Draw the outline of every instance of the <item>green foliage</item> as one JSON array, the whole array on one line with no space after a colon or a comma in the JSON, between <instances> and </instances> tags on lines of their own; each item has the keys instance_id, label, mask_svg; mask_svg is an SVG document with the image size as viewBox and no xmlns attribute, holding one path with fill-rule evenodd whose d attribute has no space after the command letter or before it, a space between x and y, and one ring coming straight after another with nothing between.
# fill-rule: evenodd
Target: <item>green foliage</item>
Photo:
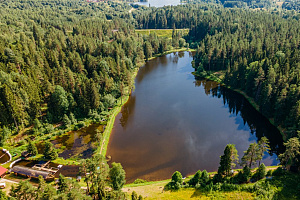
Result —
<instances>
[{"instance_id":1,"label":"green foliage","mask_svg":"<svg viewBox=\"0 0 300 200\"><path fill-rule=\"evenodd\" d=\"M1 190L0 193L0 200L8 200L9 199L4 191Z\"/></svg>"},{"instance_id":2,"label":"green foliage","mask_svg":"<svg viewBox=\"0 0 300 200\"><path fill-rule=\"evenodd\" d=\"M258 146L256 142L250 144L248 149L246 150L248 151L244 151L244 155L241 160L243 165L247 165L248 162L249 164L249 168L251 168L252 164L255 164L258 159L259 159L257 154L258 148Z\"/></svg>"},{"instance_id":3,"label":"green foliage","mask_svg":"<svg viewBox=\"0 0 300 200\"><path fill-rule=\"evenodd\" d=\"M256 172L253 176L255 179L259 180L265 178L267 173L266 170L266 168L264 164L263 163L261 164L260 165Z\"/></svg>"},{"instance_id":4,"label":"green foliage","mask_svg":"<svg viewBox=\"0 0 300 200\"><path fill-rule=\"evenodd\" d=\"M176 190L180 189L182 187L183 179L182 181L182 176L180 172L177 171L173 173L171 181L168 185L167 183L167 189L171 189Z\"/></svg>"},{"instance_id":5,"label":"green foliage","mask_svg":"<svg viewBox=\"0 0 300 200\"><path fill-rule=\"evenodd\" d=\"M224 154L223 156L222 154L220 161L220 165L218 169L218 174L225 174L225 176L229 176L230 175L230 171L233 166L234 168L236 164L235 164L238 160L238 156L237 151L234 144L229 144L225 147Z\"/></svg>"},{"instance_id":6,"label":"green foliage","mask_svg":"<svg viewBox=\"0 0 300 200\"><path fill-rule=\"evenodd\" d=\"M269 177L267 176L272 176L273 175L273 171L272 170L268 170L266 176Z\"/></svg>"},{"instance_id":7,"label":"green foliage","mask_svg":"<svg viewBox=\"0 0 300 200\"><path fill-rule=\"evenodd\" d=\"M41 122L36 118L33 123L34 128L36 129L40 129L42 126Z\"/></svg>"},{"instance_id":8,"label":"green foliage","mask_svg":"<svg viewBox=\"0 0 300 200\"><path fill-rule=\"evenodd\" d=\"M286 148L286 151L282 154L279 155L279 157L282 163L286 165L289 164L293 165L297 160L298 162L298 158L300 155L300 143L299 138L295 137L293 138L291 138L285 143L284 144Z\"/></svg>"},{"instance_id":9,"label":"green foliage","mask_svg":"<svg viewBox=\"0 0 300 200\"><path fill-rule=\"evenodd\" d=\"M133 183L135 184L146 183L148 181L146 180L140 179L136 179Z\"/></svg>"},{"instance_id":10,"label":"green foliage","mask_svg":"<svg viewBox=\"0 0 300 200\"><path fill-rule=\"evenodd\" d=\"M11 130L4 126L2 130L0 128L0 146L3 146L5 142L8 138L9 137L11 136Z\"/></svg>"},{"instance_id":11,"label":"green foliage","mask_svg":"<svg viewBox=\"0 0 300 200\"><path fill-rule=\"evenodd\" d=\"M274 176L281 176L285 174L285 171L280 167L279 167L275 170L274 171L272 174Z\"/></svg>"},{"instance_id":12,"label":"green foliage","mask_svg":"<svg viewBox=\"0 0 300 200\"><path fill-rule=\"evenodd\" d=\"M43 152L45 159L54 160L58 157L57 151L56 150L51 142L46 142L45 145L44 150L44 154Z\"/></svg>"},{"instance_id":13,"label":"green foliage","mask_svg":"<svg viewBox=\"0 0 300 200\"><path fill-rule=\"evenodd\" d=\"M68 187L66 179L62 174L59 174L58 184L58 188L57 188L60 193L63 193L67 191Z\"/></svg>"},{"instance_id":14,"label":"green foliage","mask_svg":"<svg viewBox=\"0 0 300 200\"><path fill-rule=\"evenodd\" d=\"M202 173L199 169L191 179L190 178L189 185L194 187L201 182Z\"/></svg>"},{"instance_id":15,"label":"green foliage","mask_svg":"<svg viewBox=\"0 0 300 200\"><path fill-rule=\"evenodd\" d=\"M69 108L69 103L66 91L65 92L64 88L59 85L58 84L55 88L54 92L51 95L50 100L48 105L48 109L49 113L52 117L52 119L49 119L50 121L57 122L63 118L64 114L66 114Z\"/></svg>"},{"instance_id":16,"label":"green foliage","mask_svg":"<svg viewBox=\"0 0 300 200\"><path fill-rule=\"evenodd\" d=\"M32 155L33 156L37 155L38 151L37 148L34 143L30 140L29 141L27 147L27 149L28 153Z\"/></svg>"},{"instance_id":17,"label":"green foliage","mask_svg":"<svg viewBox=\"0 0 300 200\"><path fill-rule=\"evenodd\" d=\"M118 191L121 190L126 181L125 180L125 172L121 164L119 163L112 163L112 166L110 170L109 175L111 183L113 189Z\"/></svg>"},{"instance_id":18,"label":"green foliage","mask_svg":"<svg viewBox=\"0 0 300 200\"><path fill-rule=\"evenodd\" d=\"M93 158L82 160L80 164L80 170L81 174L85 177L84 182L86 183L87 189L87 193L94 199L104 199L109 195L107 190L105 189L108 184L109 171L109 167L106 162L106 159L102 156L97 154L92 157Z\"/></svg>"},{"instance_id":19,"label":"green foliage","mask_svg":"<svg viewBox=\"0 0 300 200\"><path fill-rule=\"evenodd\" d=\"M74 114L71 112L70 114L70 118L69 118L72 124L76 124L77 122L77 120Z\"/></svg>"},{"instance_id":20,"label":"green foliage","mask_svg":"<svg viewBox=\"0 0 300 200\"><path fill-rule=\"evenodd\" d=\"M65 127L69 127L70 126L72 122L66 114L64 114L63 119L63 123Z\"/></svg>"},{"instance_id":21,"label":"green foliage","mask_svg":"<svg viewBox=\"0 0 300 200\"><path fill-rule=\"evenodd\" d=\"M131 195L131 199L134 200L138 200L138 196L136 192L134 190Z\"/></svg>"},{"instance_id":22,"label":"green foliage","mask_svg":"<svg viewBox=\"0 0 300 200\"><path fill-rule=\"evenodd\" d=\"M208 183L209 179L209 175L207 171L205 170L202 171L201 180L201 184L204 185Z\"/></svg>"}]
</instances>

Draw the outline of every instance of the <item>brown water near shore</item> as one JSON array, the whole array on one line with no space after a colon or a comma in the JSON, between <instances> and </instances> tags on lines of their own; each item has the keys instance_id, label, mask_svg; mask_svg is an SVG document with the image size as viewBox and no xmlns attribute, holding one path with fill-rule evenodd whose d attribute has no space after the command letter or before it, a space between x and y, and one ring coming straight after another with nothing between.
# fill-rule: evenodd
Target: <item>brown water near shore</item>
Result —
<instances>
[{"instance_id":1,"label":"brown water near shore","mask_svg":"<svg viewBox=\"0 0 300 200\"><path fill-rule=\"evenodd\" d=\"M1 150L0 153L0 164L5 163L10 159L9 155Z\"/></svg>"},{"instance_id":2,"label":"brown water near shore","mask_svg":"<svg viewBox=\"0 0 300 200\"><path fill-rule=\"evenodd\" d=\"M138 178L149 180L161 180L171 178L172 173L177 170L185 176L194 173L198 170L216 171L219 165L219 158L223 153L225 146L230 143L235 144L241 157L250 144L265 136L270 139L271 155L265 155L263 162L267 165L274 165L278 163L276 154L282 152L282 137L277 129L267 119L254 109L242 95L221 86L216 82L205 80L196 80L191 73L193 69L191 65L192 54L188 52L179 52L160 57L147 62L145 66L140 69L136 78L136 88L130 98L116 118L108 147L107 156L111 156L113 162L121 162L126 172L127 182L131 182Z\"/></svg>"}]
</instances>

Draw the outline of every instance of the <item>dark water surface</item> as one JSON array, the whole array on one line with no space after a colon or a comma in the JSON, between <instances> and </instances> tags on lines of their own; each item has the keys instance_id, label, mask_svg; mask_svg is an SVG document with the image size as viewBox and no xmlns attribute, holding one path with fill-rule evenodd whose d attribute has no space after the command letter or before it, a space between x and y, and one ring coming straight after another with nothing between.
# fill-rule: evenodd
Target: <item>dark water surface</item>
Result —
<instances>
[{"instance_id":1,"label":"dark water surface","mask_svg":"<svg viewBox=\"0 0 300 200\"><path fill-rule=\"evenodd\" d=\"M10 158L8 154L2 151L0 151L0 164L6 163Z\"/></svg>"},{"instance_id":2,"label":"dark water surface","mask_svg":"<svg viewBox=\"0 0 300 200\"><path fill-rule=\"evenodd\" d=\"M263 136L268 137L271 143L272 155L265 155L263 162L267 165L274 165L278 163L276 154L282 151L282 138L278 130L264 117L255 110L242 95L220 86L216 82L204 80L196 80L191 73L193 69L191 65L192 55L188 52L180 52L161 57L147 62L145 66L140 69L136 79L136 88L129 100L123 107L116 119L109 143L107 155L112 157L112 162L121 162L126 172L127 182L131 182L138 178L149 180L160 180L170 178L174 171L179 170L184 176L192 174L199 170L216 171L219 165L220 157L223 153L225 146L230 143L235 144L241 158L244 151L248 148L249 144L256 141Z\"/></svg>"},{"instance_id":3,"label":"dark water surface","mask_svg":"<svg viewBox=\"0 0 300 200\"><path fill-rule=\"evenodd\" d=\"M180 1L181 0L148 0L148 2L140 2L134 3L140 5L149 6L149 3L151 7L161 7L171 5L175 6L181 4Z\"/></svg>"},{"instance_id":4,"label":"dark water surface","mask_svg":"<svg viewBox=\"0 0 300 200\"><path fill-rule=\"evenodd\" d=\"M62 157L65 159L73 157L84 158L90 158L93 154L93 149L97 148L93 144L96 140L95 135L96 137L97 131L101 132L105 131L103 125L97 124L93 124L87 127L83 128L82 128L76 131L71 131L61 136L57 136L55 140L52 141L56 148L64 147L64 151L57 156ZM42 149L39 151L43 152L43 148L39 148Z\"/></svg>"}]
</instances>

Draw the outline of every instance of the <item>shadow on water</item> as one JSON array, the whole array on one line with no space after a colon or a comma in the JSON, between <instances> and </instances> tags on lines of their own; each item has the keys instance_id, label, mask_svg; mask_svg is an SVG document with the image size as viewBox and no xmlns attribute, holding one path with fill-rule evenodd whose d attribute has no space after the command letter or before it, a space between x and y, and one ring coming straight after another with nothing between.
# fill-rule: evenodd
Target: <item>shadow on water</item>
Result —
<instances>
[{"instance_id":1,"label":"shadow on water","mask_svg":"<svg viewBox=\"0 0 300 200\"><path fill-rule=\"evenodd\" d=\"M284 152L283 140L279 131L276 127L269 123L268 119L252 107L252 105L240 94L234 91L229 89L222 86L216 82L203 79L194 81L196 87L203 86L206 95L211 96L215 98L222 98L224 106L228 108L229 113L236 116L240 115L243 120L241 121L236 121L237 124L239 124L238 129L242 129L245 130L247 126L249 127L251 134L256 136L257 140L259 140L264 136L268 138L270 142L270 155L277 154ZM278 137L274 137L275 134Z\"/></svg>"}]
</instances>

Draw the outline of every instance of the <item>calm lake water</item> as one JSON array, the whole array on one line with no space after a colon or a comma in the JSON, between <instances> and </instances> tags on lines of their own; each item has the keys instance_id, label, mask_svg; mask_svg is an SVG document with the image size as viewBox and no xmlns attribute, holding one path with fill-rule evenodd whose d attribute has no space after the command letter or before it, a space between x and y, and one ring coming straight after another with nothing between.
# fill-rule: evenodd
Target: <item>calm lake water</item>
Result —
<instances>
[{"instance_id":1,"label":"calm lake water","mask_svg":"<svg viewBox=\"0 0 300 200\"><path fill-rule=\"evenodd\" d=\"M152 6L155 7L161 7L171 5L175 6L181 4L180 1L181 0L148 0L148 2L140 2L134 3L140 5L149 6L149 3L152 8Z\"/></svg>"},{"instance_id":2,"label":"calm lake water","mask_svg":"<svg viewBox=\"0 0 300 200\"><path fill-rule=\"evenodd\" d=\"M244 151L248 148L249 144L256 141L263 136L268 137L271 143L272 155L265 155L263 162L267 165L276 165L278 162L274 153L282 152L282 138L278 130L270 124L268 120L257 112L242 95L220 86L216 82L204 80L196 80L191 73L193 69L191 65L192 55L188 52L179 52L160 57L150 61L140 69L136 79L136 88L129 100L123 107L115 121L108 148L107 156L111 156L113 162L121 162L126 172L127 182L131 182L138 178L149 180L160 180L170 178L174 171L178 170L185 176L193 174L198 170L216 171L219 165L220 157L223 153L226 145L230 143L235 144L241 158Z\"/></svg>"}]
</instances>

